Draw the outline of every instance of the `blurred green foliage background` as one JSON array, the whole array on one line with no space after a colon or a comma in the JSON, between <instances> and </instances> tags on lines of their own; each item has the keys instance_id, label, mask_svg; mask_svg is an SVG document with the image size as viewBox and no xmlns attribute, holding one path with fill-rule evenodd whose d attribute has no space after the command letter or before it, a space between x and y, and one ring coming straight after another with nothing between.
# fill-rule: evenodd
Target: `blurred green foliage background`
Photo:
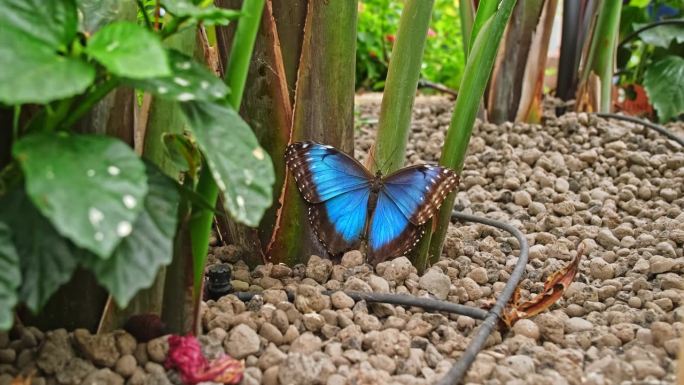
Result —
<instances>
[{"instance_id":1,"label":"blurred green foliage background","mask_svg":"<svg viewBox=\"0 0 684 385\"><path fill-rule=\"evenodd\" d=\"M403 5L402 0L360 0L359 4L357 41L356 86L358 90L383 90L389 60ZM453 89L458 89L465 61L462 36L457 4L455 0L436 0L425 49L421 77L430 81L443 84Z\"/></svg>"}]
</instances>

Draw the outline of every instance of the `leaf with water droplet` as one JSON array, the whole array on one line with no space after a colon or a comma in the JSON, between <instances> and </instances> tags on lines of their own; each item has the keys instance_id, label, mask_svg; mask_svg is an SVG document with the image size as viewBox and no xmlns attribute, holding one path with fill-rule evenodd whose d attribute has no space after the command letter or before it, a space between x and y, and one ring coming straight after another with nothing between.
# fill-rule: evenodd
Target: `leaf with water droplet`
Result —
<instances>
[{"instance_id":1,"label":"leaf with water droplet","mask_svg":"<svg viewBox=\"0 0 684 385\"><path fill-rule=\"evenodd\" d=\"M176 182L166 176L153 165L146 163L146 170L148 178L149 191L144 200L142 212L132 227L132 232L117 247L109 259L105 260L92 256L83 263L92 270L97 278L99 283L108 289L120 307L125 307L138 290L148 287L152 284L160 267L170 264L173 253L173 242L176 229L179 195Z\"/></svg>"},{"instance_id":2,"label":"leaf with water droplet","mask_svg":"<svg viewBox=\"0 0 684 385\"><path fill-rule=\"evenodd\" d=\"M159 37L143 27L131 22L123 21L118 21L105 26L94 34L89 40L85 50L88 54L99 62L112 73L124 77L139 79L166 76L172 73L166 54Z\"/></svg>"},{"instance_id":3,"label":"leaf with water droplet","mask_svg":"<svg viewBox=\"0 0 684 385\"><path fill-rule=\"evenodd\" d=\"M191 128L196 140L206 159L215 181L224 194L226 208L236 221L252 226L257 226L266 209L272 205L272 191L275 178L272 161L266 152L262 150L252 130L232 108L213 103L199 102L182 103L182 109ZM255 156L255 151L259 156Z\"/></svg>"},{"instance_id":4,"label":"leaf with water droplet","mask_svg":"<svg viewBox=\"0 0 684 385\"><path fill-rule=\"evenodd\" d=\"M142 210L141 205L128 206L122 197L129 196L128 201L142 202L147 192L147 181L144 165L131 148L118 139L97 135L80 135L45 133L26 136L14 144L13 153L25 174L27 192L36 206L53 224L58 232L72 240L75 244L91 251L103 259L108 257L127 232L124 223L133 224ZM52 179L45 178L48 169L54 174Z\"/></svg>"},{"instance_id":5,"label":"leaf with water droplet","mask_svg":"<svg viewBox=\"0 0 684 385\"><path fill-rule=\"evenodd\" d=\"M224 82L195 60L175 50L167 51L172 73L167 76L155 77L144 79L125 79L124 82L132 87L146 91L165 99L181 101L199 100L208 101L223 99L230 93Z\"/></svg>"},{"instance_id":6,"label":"leaf with water droplet","mask_svg":"<svg viewBox=\"0 0 684 385\"><path fill-rule=\"evenodd\" d=\"M200 6L189 0L164 0L162 3L165 9L172 14L178 17L189 17L192 23L202 22L205 26L222 25L227 25L230 21L238 19L241 14L239 11L231 9L224 9L216 7L210 2L203 2Z\"/></svg>"}]
</instances>

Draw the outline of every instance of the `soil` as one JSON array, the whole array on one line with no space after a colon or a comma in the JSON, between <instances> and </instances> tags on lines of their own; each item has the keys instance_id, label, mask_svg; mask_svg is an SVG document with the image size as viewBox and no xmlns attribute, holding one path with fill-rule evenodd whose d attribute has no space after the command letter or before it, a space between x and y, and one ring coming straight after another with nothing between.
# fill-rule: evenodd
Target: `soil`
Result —
<instances>
[{"instance_id":1,"label":"soil","mask_svg":"<svg viewBox=\"0 0 684 385\"><path fill-rule=\"evenodd\" d=\"M522 285L526 298L540 291L547 277L568 263L580 241L588 247L575 281L553 307L532 319L519 321L512 329L494 333L468 373L467 384L573 384L673 383L676 356L684 329L684 151L674 143L639 125L573 113L558 117L547 113L543 125L517 124L476 124L457 195L458 210L511 223L525 233L530 244L530 258ZM478 322L464 316L425 313L421 309L357 302L340 292L330 297L320 294L321 288L400 293L434 297L474 306L484 306L501 291L517 259L518 244L510 234L480 224L451 225L441 260L421 276L405 257L370 267L356 250L345 254L340 265L312 255L307 265L289 266L268 264L249 269L230 246L213 246L209 260L233 265L233 287L262 293L246 304L231 295L204 304L202 322L206 334L200 338L206 355L214 357L225 352L246 362L244 385L432 384L438 381L465 349ZM165 336L142 344L123 331L95 337L82 330L72 333L27 328L0 335L0 385L9 384L15 375L34 373L32 384L161 384L176 383L179 377L163 368L167 346ZM435 95L417 98L407 157L408 164L438 161L454 101ZM374 139L381 98L372 94L357 97L357 157L363 160ZM284 288L298 293L294 303L288 302ZM684 136L683 124L670 125L672 130Z\"/></svg>"}]
</instances>

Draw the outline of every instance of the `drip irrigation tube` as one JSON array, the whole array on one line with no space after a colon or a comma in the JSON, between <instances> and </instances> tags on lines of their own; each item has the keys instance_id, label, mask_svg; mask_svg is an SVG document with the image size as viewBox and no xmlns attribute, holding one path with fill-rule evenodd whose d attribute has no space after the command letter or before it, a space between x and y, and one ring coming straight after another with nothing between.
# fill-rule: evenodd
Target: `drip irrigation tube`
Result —
<instances>
[{"instance_id":1,"label":"drip irrigation tube","mask_svg":"<svg viewBox=\"0 0 684 385\"><path fill-rule=\"evenodd\" d=\"M342 291L356 301L363 300L370 302L380 302L403 306L417 306L429 311L438 311L462 315L485 321L476 330L475 335L461 357L440 381L438 385L454 385L460 383L477 355L483 348L488 337L496 327L500 318L503 309L510 299L524 272L528 259L528 253L529 249L527 241L523 233L515 227L505 223L482 217L461 213L453 211L451 219L479 223L499 228L510 233L518 240L520 248L520 255L511 275L495 304L489 311L478 308L430 298L402 294L380 293L369 293L349 291ZM249 301L259 293L247 292L235 292L234 294L242 301ZM289 301L294 301L294 294L288 291L288 297ZM325 295L330 295L336 291L323 291Z\"/></svg>"},{"instance_id":2,"label":"drip irrigation tube","mask_svg":"<svg viewBox=\"0 0 684 385\"><path fill-rule=\"evenodd\" d=\"M664 127L646 120L630 116L623 115L611 113L595 113L595 115L606 119L613 119L626 121L639 124L654 130L663 135L676 142L681 146L684 147L684 138L678 136Z\"/></svg>"}]
</instances>

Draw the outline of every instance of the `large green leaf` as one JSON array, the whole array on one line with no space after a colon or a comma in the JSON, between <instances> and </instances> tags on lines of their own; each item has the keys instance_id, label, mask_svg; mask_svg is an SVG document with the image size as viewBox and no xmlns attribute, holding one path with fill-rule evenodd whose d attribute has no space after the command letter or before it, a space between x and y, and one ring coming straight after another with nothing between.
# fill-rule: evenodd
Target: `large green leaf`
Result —
<instances>
[{"instance_id":1,"label":"large green leaf","mask_svg":"<svg viewBox=\"0 0 684 385\"><path fill-rule=\"evenodd\" d=\"M108 23L117 18L121 12L122 5L122 1L118 0L77 0L77 5L82 17L79 18L80 30L88 34L92 34L99 29Z\"/></svg>"},{"instance_id":2,"label":"large green leaf","mask_svg":"<svg viewBox=\"0 0 684 385\"><path fill-rule=\"evenodd\" d=\"M684 112L684 58L677 56L668 56L647 67L644 77L644 86L650 101L657 111L660 121L667 121L678 116Z\"/></svg>"},{"instance_id":3,"label":"large green leaf","mask_svg":"<svg viewBox=\"0 0 684 385\"><path fill-rule=\"evenodd\" d=\"M13 314L12 310L16 304L18 299L17 294L17 289L20 285L21 281L21 274L19 264L19 258L11 237L11 231L5 223L0 222L0 330L6 330L11 327L13 319Z\"/></svg>"},{"instance_id":4,"label":"large green leaf","mask_svg":"<svg viewBox=\"0 0 684 385\"><path fill-rule=\"evenodd\" d=\"M34 312L38 312L51 296L60 286L68 281L84 255L83 251L74 246L69 240L59 235L49 221L38 212L22 189L15 189L3 197L0 201L0 220L8 225L12 230L14 245L19 256L22 277L22 281L19 295L21 300Z\"/></svg>"},{"instance_id":5,"label":"large green leaf","mask_svg":"<svg viewBox=\"0 0 684 385\"><path fill-rule=\"evenodd\" d=\"M222 9L215 6L209 2L205 1L203 5L196 5L192 0L162 0L165 10L178 17L189 17L192 22L202 22L205 26L220 25L226 25L232 20L239 18L241 12L230 9Z\"/></svg>"},{"instance_id":6,"label":"large green leaf","mask_svg":"<svg viewBox=\"0 0 684 385\"><path fill-rule=\"evenodd\" d=\"M94 68L89 64L73 58L57 55L50 47L18 35L7 34L0 29L0 63L2 63L0 73L0 101L7 104L42 103L75 95L81 93L93 82L95 75Z\"/></svg>"},{"instance_id":7,"label":"large green leaf","mask_svg":"<svg viewBox=\"0 0 684 385\"><path fill-rule=\"evenodd\" d=\"M176 230L179 195L176 182L163 174L153 165L147 163L147 171L149 191L144 201L144 208L134 225L132 233L123 239L109 259L105 260L93 256L85 261L84 265L90 268L97 278L99 283L105 287L115 299L121 308L125 307L138 290L149 287L153 282L160 267L167 265L171 262L173 254L173 243Z\"/></svg>"},{"instance_id":8,"label":"large green leaf","mask_svg":"<svg viewBox=\"0 0 684 385\"><path fill-rule=\"evenodd\" d=\"M274 182L274 174L273 165L269 156L259 144L252 130L232 108L214 103L198 102L182 103L182 109L194 134L196 140L206 159L216 183L224 195L226 207L236 221L252 226L257 226L265 210L272 205L272 186Z\"/></svg>"},{"instance_id":9,"label":"large green leaf","mask_svg":"<svg viewBox=\"0 0 684 385\"><path fill-rule=\"evenodd\" d=\"M678 43L684 43L684 25L668 24L664 24L647 30L640 33L639 36L645 43L664 48L668 48L673 39ZM635 25L635 29L642 27L643 23L639 25Z\"/></svg>"},{"instance_id":10,"label":"large green leaf","mask_svg":"<svg viewBox=\"0 0 684 385\"><path fill-rule=\"evenodd\" d=\"M119 140L106 136L45 133L26 136L14 144L13 153L25 173L27 192L36 206L54 225L57 230L76 244L93 252L103 258L108 258L122 238L130 234L134 223L142 210L142 203L147 191L147 179L143 163L129 147Z\"/></svg>"},{"instance_id":11,"label":"large green leaf","mask_svg":"<svg viewBox=\"0 0 684 385\"><path fill-rule=\"evenodd\" d=\"M199 100L211 101L224 98L229 92L228 88L218 77L213 74L205 67L195 61L191 58L175 50L168 50L168 57L173 71L172 75L166 76L135 80L131 78L125 81L132 87L148 91L160 97L167 99L180 101Z\"/></svg>"},{"instance_id":12,"label":"large green leaf","mask_svg":"<svg viewBox=\"0 0 684 385\"><path fill-rule=\"evenodd\" d=\"M94 34L88 42L86 52L113 73L119 76L138 79L165 76L171 75L171 71L165 51L158 36L143 27L131 22L120 21L107 25Z\"/></svg>"},{"instance_id":13,"label":"large green leaf","mask_svg":"<svg viewBox=\"0 0 684 385\"><path fill-rule=\"evenodd\" d=\"M32 41L55 49L69 45L75 36L77 29L77 10L75 0L46 1L42 0L2 0L0 4L0 34L10 34L16 36L23 36L25 41ZM3 61L3 71L6 69Z\"/></svg>"},{"instance_id":14,"label":"large green leaf","mask_svg":"<svg viewBox=\"0 0 684 385\"><path fill-rule=\"evenodd\" d=\"M0 102L8 104L43 103L81 93L93 82L95 73L91 65L74 58L57 54L69 46L75 35L77 26L75 1L6 0L0 3L0 89Z\"/></svg>"}]
</instances>

